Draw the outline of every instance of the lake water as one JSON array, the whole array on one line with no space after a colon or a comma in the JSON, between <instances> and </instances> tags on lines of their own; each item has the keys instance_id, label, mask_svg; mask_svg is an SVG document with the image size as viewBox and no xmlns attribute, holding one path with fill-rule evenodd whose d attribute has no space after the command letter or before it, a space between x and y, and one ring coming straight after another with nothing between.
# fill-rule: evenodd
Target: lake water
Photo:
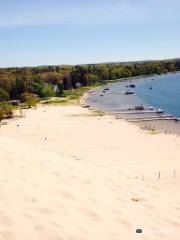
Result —
<instances>
[{"instance_id":1,"label":"lake water","mask_svg":"<svg viewBox=\"0 0 180 240\"><path fill-rule=\"evenodd\" d=\"M136 105L143 105L148 108L148 107L152 106L156 109L162 109L166 115L172 115L176 117L180 118L180 73L175 73L171 74L157 76L143 77L123 81L119 81L112 83L108 84L109 91L103 93L104 87L100 87L88 96L87 101L91 106L97 109L106 111L107 112L117 114L123 109L131 108ZM180 134L180 122L170 121L165 120L161 121L154 120L149 122L140 122L140 124L146 125L148 124L157 129L164 131L169 131L176 134ZM128 119L132 117L138 117L139 115L128 115L123 114L123 118ZM134 91L134 94L130 95L125 95L124 92L128 90ZM152 114L147 113L144 117L154 116L157 114L150 113ZM131 84L135 84L135 88L131 88L127 87Z\"/></svg>"},{"instance_id":2,"label":"lake water","mask_svg":"<svg viewBox=\"0 0 180 240\"><path fill-rule=\"evenodd\" d=\"M180 73L175 73L177 74L170 74L156 77L152 79L152 78L149 78L143 81L139 84L137 85L136 94L143 100L149 104L154 106L158 108L161 108L166 112L175 116L180 117ZM152 90L150 90L150 87L152 87Z\"/></svg>"}]
</instances>

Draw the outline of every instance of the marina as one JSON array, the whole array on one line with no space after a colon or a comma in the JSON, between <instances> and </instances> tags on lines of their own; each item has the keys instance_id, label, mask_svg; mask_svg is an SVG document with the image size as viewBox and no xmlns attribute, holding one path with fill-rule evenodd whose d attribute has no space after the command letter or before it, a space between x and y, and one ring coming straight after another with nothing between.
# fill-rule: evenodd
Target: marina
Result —
<instances>
[{"instance_id":1,"label":"marina","mask_svg":"<svg viewBox=\"0 0 180 240\"><path fill-rule=\"evenodd\" d=\"M126 120L130 122L146 121L157 120L172 120L179 121L180 119L172 115L168 114L164 114L163 110L159 109L150 108L144 107L142 104L141 109L153 109L151 110L137 110L139 111L135 110L141 107L139 106L135 106L131 108L127 109L125 109L122 111L113 112L110 114L114 114L116 115L116 119L120 119L124 118ZM125 116L123 115L127 115L128 116ZM139 116L136 116L137 115Z\"/></svg>"},{"instance_id":2,"label":"marina","mask_svg":"<svg viewBox=\"0 0 180 240\"><path fill-rule=\"evenodd\" d=\"M180 72L175 74L170 74L159 76L157 76L152 79L152 77L147 77L123 81L119 81L108 84L98 88L90 93L87 101L90 106L96 109L104 111L109 115L114 115L118 119L123 119L129 122L131 122L140 126L142 125L146 125L146 122L154 128L164 132L169 131L175 133L180 134L180 105L178 89L180 88L180 84L178 80L180 77ZM176 86L176 88L172 88L172 84Z\"/></svg>"}]
</instances>

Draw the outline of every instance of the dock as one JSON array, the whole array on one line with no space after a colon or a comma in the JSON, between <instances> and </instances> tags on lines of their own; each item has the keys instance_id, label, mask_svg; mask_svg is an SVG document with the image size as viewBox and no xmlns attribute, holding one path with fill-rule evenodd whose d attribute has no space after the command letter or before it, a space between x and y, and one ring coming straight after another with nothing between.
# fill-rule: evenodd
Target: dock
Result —
<instances>
[{"instance_id":1,"label":"dock","mask_svg":"<svg viewBox=\"0 0 180 240\"><path fill-rule=\"evenodd\" d=\"M162 120L169 120L180 121L180 118L178 118L172 115L164 114L162 110L160 109L155 109L152 107L144 107L142 110L136 109L137 106L130 108L124 108L119 109L120 111L111 112L111 114L112 114L116 115L116 119L122 119L122 118L129 122L140 122L145 121ZM142 106L143 108L143 105ZM137 115L139 116L136 116Z\"/></svg>"},{"instance_id":2,"label":"dock","mask_svg":"<svg viewBox=\"0 0 180 240\"><path fill-rule=\"evenodd\" d=\"M142 107L142 109L140 110L135 108L138 106L134 106L126 108L117 108L116 111L120 112L124 112L127 111L125 112L132 111L141 111L139 112L146 111L150 111L157 110L152 107L145 107L142 105L138 105Z\"/></svg>"},{"instance_id":3,"label":"dock","mask_svg":"<svg viewBox=\"0 0 180 240\"><path fill-rule=\"evenodd\" d=\"M140 111L134 111L130 110L128 111L114 112L111 113L114 114L130 114L128 115L133 114L149 114L153 113L158 114L163 114L158 112L160 111L154 110L148 110L142 111L144 110Z\"/></svg>"},{"instance_id":4,"label":"dock","mask_svg":"<svg viewBox=\"0 0 180 240\"><path fill-rule=\"evenodd\" d=\"M144 117L138 117L126 118L123 119L127 120L138 120L149 119L153 119L162 118L160 119L165 118L173 118L173 116L171 115L167 115L163 114L165 115L150 116ZM116 118L120 117L118 118L120 118L122 117L117 115Z\"/></svg>"},{"instance_id":5,"label":"dock","mask_svg":"<svg viewBox=\"0 0 180 240\"><path fill-rule=\"evenodd\" d=\"M180 119L177 118L173 116L165 116L157 117L159 116L155 117L151 117L143 118L139 118L125 119L126 121L131 122L138 122L147 121L151 121L156 120L154 121L161 120L168 120L172 121L172 120L176 121L180 121Z\"/></svg>"}]
</instances>

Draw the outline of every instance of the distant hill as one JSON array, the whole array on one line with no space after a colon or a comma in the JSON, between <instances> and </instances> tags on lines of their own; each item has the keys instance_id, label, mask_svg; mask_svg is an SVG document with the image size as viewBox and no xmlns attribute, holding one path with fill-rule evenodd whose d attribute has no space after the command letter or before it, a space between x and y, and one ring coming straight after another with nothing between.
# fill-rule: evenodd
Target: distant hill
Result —
<instances>
[{"instance_id":1,"label":"distant hill","mask_svg":"<svg viewBox=\"0 0 180 240\"><path fill-rule=\"evenodd\" d=\"M148 63L159 62L159 61L163 62L176 61L180 61L180 58L172 58L174 59L169 59L153 60L145 60L131 61L127 61L123 62L125 61L119 62L110 62L94 63L89 65L98 65L104 64L109 65L122 65L137 64L141 64ZM81 64L83 65L87 65L89 64Z\"/></svg>"}]
</instances>

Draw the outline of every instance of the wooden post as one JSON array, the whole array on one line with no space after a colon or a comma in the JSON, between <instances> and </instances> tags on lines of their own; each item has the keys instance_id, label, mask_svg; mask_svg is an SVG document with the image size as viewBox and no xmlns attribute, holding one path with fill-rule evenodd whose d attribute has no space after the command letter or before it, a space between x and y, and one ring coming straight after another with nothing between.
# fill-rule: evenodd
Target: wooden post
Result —
<instances>
[{"instance_id":1,"label":"wooden post","mask_svg":"<svg viewBox=\"0 0 180 240\"><path fill-rule=\"evenodd\" d=\"M142 183L144 180L144 174L142 174Z\"/></svg>"},{"instance_id":2,"label":"wooden post","mask_svg":"<svg viewBox=\"0 0 180 240\"><path fill-rule=\"evenodd\" d=\"M17 125L17 134L19 131L19 125Z\"/></svg>"},{"instance_id":3,"label":"wooden post","mask_svg":"<svg viewBox=\"0 0 180 240\"><path fill-rule=\"evenodd\" d=\"M158 172L158 180L160 180L161 176L160 172Z\"/></svg>"},{"instance_id":4,"label":"wooden post","mask_svg":"<svg viewBox=\"0 0 180 240\"><path fill-rule=\"evenodd\" d=\"M176 170L174 168L173 177L174 179L176 176Z\"/></svg>"},{"instance_id":5,"label":"wooden post","mask_svg":"<svg viewBox=\"0 0 180 240\"><path fill-rule=\"evenodd\" d=\"M22 109L20 105L20 117L22 117Z\"/></svg>"}]
</instances>

